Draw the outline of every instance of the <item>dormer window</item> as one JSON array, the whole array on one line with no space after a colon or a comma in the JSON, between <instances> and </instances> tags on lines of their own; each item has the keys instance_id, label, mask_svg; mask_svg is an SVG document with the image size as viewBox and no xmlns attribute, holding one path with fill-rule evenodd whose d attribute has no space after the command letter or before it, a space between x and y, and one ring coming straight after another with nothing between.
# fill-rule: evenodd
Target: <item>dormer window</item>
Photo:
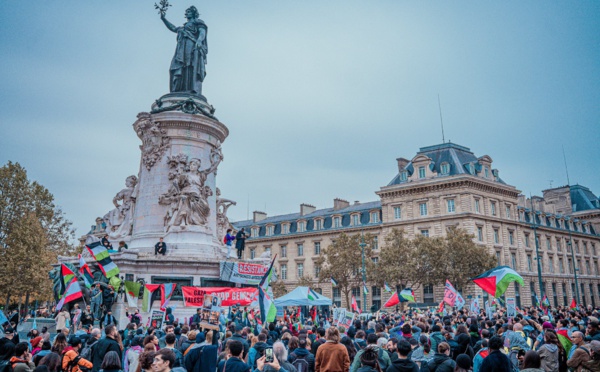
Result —
<instances>
[{"instance_id":1,"label":"dormer window","mask_svg":"<svg viewBox=\"0 0 600 372\"><path fill-rule=\"evenodd\" d=\"M338 216L337 216L333 218L333 222L334 228L340 228L341 226L341 218Z\"/></svg>"},{"instance_id":2,"label":"dormer window","mask_svg":"<svg viewBox=\"0 0 600 372\"><path fill-rule=\"evenodd\" d=\"M377 212L372 212L371 211L370 216L371 223L378 223L379 221L379 213Z\"/></svg>"},{"instance_id":3,"label":"dormer window","mask_svg":"<svg viewBox=\"0 0 600 372\"><path fill-rule=\"evenodd\" d=\"M469 173L473 175L475 174L475 167L473 163L470 163L469 166Z\"/></svg>"},{"instance_id":4,"label":"dormer window","mask_svg":"<svg viewBox=\"0 0 600 372\"><path fill-rule=\"evenodd\" d=\"M485 178L489 178L489 169L488 167L484 167L484 170Z\"/></svg>"},{"instance_id":5,"label":"dormer window","mask_svg":"<svg viewBox=\"0 0 600 372\"><path fill-rule=\"evenodd\" d=\"M251 230L251 237L258 237L259 235L259 228L257 227L253 227Z\"/></svg>"},{"instance_id":6,"label":"dormer window","mask_svg":"<svg viewBox=\"0 0 600 372\"><path fill-rule=\"evenodd\" d=\"M400 180L404 182L407 181L408 176L408 172L406 171L402 171L400 174Z\"/></svg>"},{"instance_id":7,"label":"dormer window","mask_svg":"<svg viewBox=\"0 0 600 372\"><path fill-rule=\"evenodd\" d=\"M290 228L289 224L285 223L287 224L282 224L282 234L289 234L290 230Z\"/></svg>"},{"instance_id":8,"label":"dormer window","mask_svg":"<svg viewBox=\"0 0 600 372\"><path fill-rule=\"evenodd\" d=\"M424 179L426 176L426 170L424 166L422 166L418 168L418 172L419 176L420 179Z\"/></svg>"},{"instance_id":9,"label":"dormer window","mask_svg":"<svg viewBox=\"0 0 600 372\"><path fill-rule=\"evenodd\" d=\"M445 175L449 174L450 170L450 165L447 163L442 163L440 168L441 174Z\"/></svg>"},{"instance_id":10,"label":"dormer window","mask_svg":"<svg viewBox=\"0 0 600 372\"><path fill-rule=\"evenodd\" d=\"M297 223L297 232L304 232L306 231L305 227L306 225L305 226L305 221L301 221Z\"/></svg>"},{"instance_id":11,"label":"dormer window","mask_svg":"<svg viewBox=\"0 0 600 372\"><path fill-rule=\"evenodd\" d=\"M270 225L271 226L267 226L266 231L267 229L266 235L269 236L273 236L274 234L274 226Z\"/></svg>"},{"instance_id":12,"label":"dormer window","mask_svg":"<svg viewBox=\"0 0 600 372\"><path fill-rule=\"evenodd\" d=\"M313 229L317 230L321 230L323 225L323 220L321 219L317 219L313 222L315 222L315 228Z\"/></svg>"},{"instance_id":13,"label":"dormer window","mask_svg":"<svg viewBox=\"0 0 600 372\"><path fill-rule=\"evenodd\" d=\"M354 226L358 226L360 223L360 215L358 214L353 214L352 217L352 225Z\"/></svg>"}]
</instances>

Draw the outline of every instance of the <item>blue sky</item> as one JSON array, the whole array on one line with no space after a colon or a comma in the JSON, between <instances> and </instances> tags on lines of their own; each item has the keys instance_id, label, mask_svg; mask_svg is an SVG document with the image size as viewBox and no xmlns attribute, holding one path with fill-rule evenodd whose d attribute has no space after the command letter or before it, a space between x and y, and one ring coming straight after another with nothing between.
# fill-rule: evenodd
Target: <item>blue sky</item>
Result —
<instances>
[{"instance_id":1,"label":"blue sky","mask_svg":"<svg viewBox=\"0 0 600 372\"><path fill-rule=\"evenodd\" d=\"M438 93L441 100L446 139L471 148L477 156L490 155L502 178L528 195L566 182L561 146L565 146L571 182L585 185L600 194L597 160L600 156L600 1L409 2L403 1L174 1L166 17L174 24L183 24L185 7L196 4L208 28L209 52L204 94L216 108L216 115L231 131L223 146L225 158L219 169L217 183L225 197L239 201L230 211L231 220L246 219L247 211L264 210L270 215L296 212L302 202L329 208L334 197L364 201L376 200L375 191L395 177L397 157L412 158L420 147L441 143ZM81 234L112 207L111 199L123 187L126 176L139 172L139 142L131 126L138 112L148 111L152 102L168 91L168 68L175 46L175 35L163 27L151 1L23 1L2 2L0 21L0 164L15 160L27 168L29 175L49 188Z\"/></svg>"}]
</instances>

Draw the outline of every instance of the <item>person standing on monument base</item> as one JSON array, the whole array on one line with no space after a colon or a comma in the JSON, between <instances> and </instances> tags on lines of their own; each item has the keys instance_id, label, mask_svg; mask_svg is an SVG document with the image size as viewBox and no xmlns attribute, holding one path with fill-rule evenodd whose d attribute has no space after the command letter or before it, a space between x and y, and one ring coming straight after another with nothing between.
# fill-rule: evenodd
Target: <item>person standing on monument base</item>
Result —
<instances>
[{"instance_id":1,"label":"person standing on monument base","mask_svg":"<svg viewBox=\"0 0 600 372\"><path fill-rule=\"evenodd\" d=\"M159 240L159 242L155 244L155 256L158 254L166 255L167 250L167 246L162 237Z\"/></svg>"},{"instance_id":2,"label":"person standing on monument base","mask_svg":"<svg viewBox=\"0 0 600 372\"><path fill-rule=\"evenodd\" d=\"M236 241L236 247L237 251L238 259L241 259L245 248L245 241L247 237L246 233L244 228L240 228L242 229L237 233L235 237Z\"/></svg>"}]
</instances>

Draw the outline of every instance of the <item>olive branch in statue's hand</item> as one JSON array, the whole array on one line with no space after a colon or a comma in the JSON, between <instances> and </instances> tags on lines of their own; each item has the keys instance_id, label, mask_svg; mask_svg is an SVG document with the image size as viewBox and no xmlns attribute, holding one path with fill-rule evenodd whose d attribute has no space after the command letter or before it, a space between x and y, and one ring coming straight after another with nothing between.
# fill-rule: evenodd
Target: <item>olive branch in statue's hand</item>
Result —
<instances>
[{"instance_id":1,"label":"olive branch in statue's hand","mask_svg":"<svg viewBox=\"0 0 600 372\"><path fill-rule=\"evenodd\" d=\"M155 9L157 9L162 18L163 17L164 17L169 7L173 5L169 4L168 0L160 0L159 4L154 3Z\"/></svg>"}]
</instances>

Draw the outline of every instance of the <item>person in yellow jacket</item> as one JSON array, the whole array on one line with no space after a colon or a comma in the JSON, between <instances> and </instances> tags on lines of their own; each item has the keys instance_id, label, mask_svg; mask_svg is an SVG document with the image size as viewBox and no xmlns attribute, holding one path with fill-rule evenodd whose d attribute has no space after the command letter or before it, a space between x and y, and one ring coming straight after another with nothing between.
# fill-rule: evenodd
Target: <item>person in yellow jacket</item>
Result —
<instances>
[{"instance_id":1,"label":"person in yellow jacket","mask_svg":"<svg viewBox=\"0 0 600 372\"><path fill-rule=\"evenodd\" d=\"M80 372L80 366L89 369L93 368L93 364L89 361L79 356L79 352L82 344L81 340L77 337L73 336L69 341L69 346L63 350L62 367L63 372Z\"/></svg>"}]
</instances>

